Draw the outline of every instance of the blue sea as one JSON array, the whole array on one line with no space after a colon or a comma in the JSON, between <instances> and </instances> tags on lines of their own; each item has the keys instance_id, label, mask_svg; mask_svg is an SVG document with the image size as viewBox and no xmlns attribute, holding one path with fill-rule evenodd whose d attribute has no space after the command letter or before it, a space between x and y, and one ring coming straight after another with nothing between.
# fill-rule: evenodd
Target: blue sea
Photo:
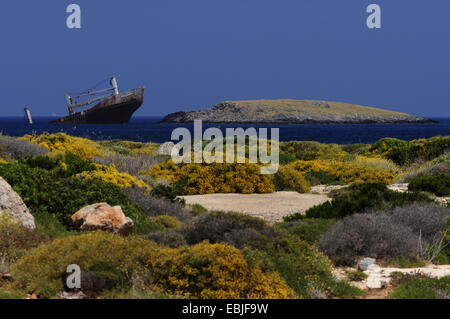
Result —
<instances>
[{"instance_id":1,"label":"blue sea","mask_svg":"<svg viewBox=\"0 0 450 319\"><path fill-rule=\"evenodd\" d=\"M421 138L427 138L439 135L445 136L450 135L450 119L433 119L440 122L435 124L330 124L320 125L316 124L296 125L233 125L203 124L203 130L212 127L220 127L225 133L225 128L234 127L242 127L269 128L276 127L280 129L280 141L286 141L296 140L301 141L316 141L324 143L349 144L358 143L373 143L384 137L392 137L404 140L411 140ZM175 128L184 127L193 132L193 124L184 125L176 124L159 124L161 117L135 117L128 124L112 125L63 125L47 124L52 118L34 118L34 125L28 125L23 117L2 117L0 121L0 134L12 136L22 136L26 134L40 134L44 132L64 132L71 135L98 140L118 139L142 142L155 142L160 143L170 141L172 132Z\"/></svg>"}]
</instances>

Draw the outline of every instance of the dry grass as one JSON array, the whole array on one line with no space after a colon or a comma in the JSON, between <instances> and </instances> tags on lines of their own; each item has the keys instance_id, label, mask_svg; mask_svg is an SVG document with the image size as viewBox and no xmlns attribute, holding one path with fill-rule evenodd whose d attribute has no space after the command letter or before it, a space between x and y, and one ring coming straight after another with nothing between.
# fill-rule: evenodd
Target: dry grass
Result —
<instances>
[{"instance_id":1,"label":"dry grass","mask_svg":"<svg viewBox=\"0 0 450 319\"><path fill-rule=\"evenodd\" d=\"M285 115L293 114L297 115L299 111L314 116L336 116L355 117L356 115L365 116L389 118L406 117L413 117L405 113L395 112L376 108L337 102L328 102L308 100L300 100L280 99L278 100L258 100L236 101L228 101L224 103L235 103L242 107L246 107L248 114L261 116L262 115L270 117L282 111Z\"/></svg>"}]
</instances>

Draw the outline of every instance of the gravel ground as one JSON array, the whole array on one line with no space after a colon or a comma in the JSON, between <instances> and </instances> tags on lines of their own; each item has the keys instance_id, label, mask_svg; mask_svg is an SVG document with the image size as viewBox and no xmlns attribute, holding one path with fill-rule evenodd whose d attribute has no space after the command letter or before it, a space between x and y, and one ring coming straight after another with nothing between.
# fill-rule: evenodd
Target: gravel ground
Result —
<instances>
[{"instance_id":1,"label":"gravel ground","mask_svg":"<svg viewBox=\"0 0 450 319\"><path fill-rule=\"evenodd\" d=\"M208 209L208 210L231 211L245 213L249 215L262 218L272 222L276 222L281 221L284 216L290 215L296 213L303 213L310 208L330 200L326 195L308 194L301 194L294 192L275 192L277 193L265 194L212 194L204 195L182 196L186 201L187 204L199 204Z\"/></svg>"}]
</instances>

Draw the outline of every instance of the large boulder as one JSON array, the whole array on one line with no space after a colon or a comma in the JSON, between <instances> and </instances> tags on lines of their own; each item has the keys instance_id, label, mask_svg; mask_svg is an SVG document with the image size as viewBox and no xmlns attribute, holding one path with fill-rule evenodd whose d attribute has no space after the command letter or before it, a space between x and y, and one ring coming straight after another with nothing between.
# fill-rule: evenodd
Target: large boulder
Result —
<instances>
[{"instance_id":1,"label":"large boulder","mask_svg":"<svg viewBox=\"0 0 450 319\"><path fill-rule=\"evenodd\" d=\"M0 177L0 215L6 214L7 217L29 229L35 229L35 224L34 217L30 213L27 207L21 198L4 179Z\"/></svg>"},{"instance_id":2,"label":"large boulder","mask_svg":"<svg viewBox=\"0 0 450 319\"><path fill-rule=\"evenodd\" d=\"M161 144L157 150L156 149L156 154L161 155L171 155L173 149L175 145L173 142L168 142Z\"/></svg>"},{"instance_id":3,"label":"large boulder","mask_svg":"<svg viewBox=\"0 0 450 319\"><path fill-rule=\"evenodd\" d=\"M76 229L80 231L94 231L99 230L106 231L110 231L114 233L123 234L129 233L132 229L134 225L132 220L125 216L120 206L112 207L106 203L98 203L83 208L77 212L72 217L72 221Z\"/></svg>"}]
</instances>

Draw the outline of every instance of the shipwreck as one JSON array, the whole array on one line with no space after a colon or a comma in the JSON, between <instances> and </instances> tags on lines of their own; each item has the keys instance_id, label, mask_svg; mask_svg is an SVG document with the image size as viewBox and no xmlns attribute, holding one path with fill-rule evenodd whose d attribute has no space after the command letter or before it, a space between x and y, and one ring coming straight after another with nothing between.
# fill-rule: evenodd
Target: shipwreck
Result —
<instances>
[{"instance_id":1,"label":"shipwreck","mask_svg":"<svg viewBox=\"0 0 450 319\"><path fill-rule=\"evenodd\" d=\"M96 91L89 90L75 95L68 93L66 97L69 115L50 122L49 124L119 124L128 123L134 113L140 108L143 103L145 91L145 86L120 93L116 79L114 76L107 80L109 84L108 88ZM76 109L94 104L98 103L91 108L75 112ZM96 87L97 87L106 81L101 81Z\"/></svg>"}]
</instances>

